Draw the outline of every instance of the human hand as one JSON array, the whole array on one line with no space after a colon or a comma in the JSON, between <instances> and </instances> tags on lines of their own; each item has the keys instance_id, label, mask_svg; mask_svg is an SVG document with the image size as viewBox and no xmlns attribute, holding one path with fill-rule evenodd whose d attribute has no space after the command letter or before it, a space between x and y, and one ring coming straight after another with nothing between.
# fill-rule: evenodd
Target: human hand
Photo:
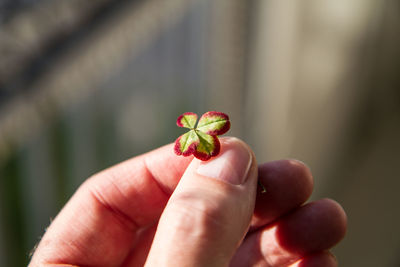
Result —
<instances>
[{"instance_id":1,"label":"human hand","mask_svg":"<svg viewBox=\"0 0 400 267\"><path fill-rule=\"evenodd\" d=\"M302 163L292 160L275 161L257 166L255 158L249 147L236 138L221 138L221 152L219 156L206 162L191 158L177 157L173 152L172 144L134 158L94 175L81 186L48 228L33 256L29 266L214 266L337 266L336 260L328 250L343 238L346 227L346 216L340 205L331 200L325 199L302 205L311 194L313 183L310 171ZM258 177L268 191L263 194L257 188Z\"/></svg>"}]
</instances>

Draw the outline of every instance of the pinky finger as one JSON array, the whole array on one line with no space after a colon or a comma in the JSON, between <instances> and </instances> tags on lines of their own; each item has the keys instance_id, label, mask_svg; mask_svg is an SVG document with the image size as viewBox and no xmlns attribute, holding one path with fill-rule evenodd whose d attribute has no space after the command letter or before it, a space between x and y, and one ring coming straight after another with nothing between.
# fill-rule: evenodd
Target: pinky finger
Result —
<instances>
[{"instance_id":1,"label":"pinky finger","mask_svg":"<svg viewBox=\"0 0 400 267\"><path fill-rule=\"evenodd\" d=\"M328 251L322 251L324 252L319 252L305 256L288 267L337 267L338 265L337 261L334 255Z\"/></svg>"}]
</instances>

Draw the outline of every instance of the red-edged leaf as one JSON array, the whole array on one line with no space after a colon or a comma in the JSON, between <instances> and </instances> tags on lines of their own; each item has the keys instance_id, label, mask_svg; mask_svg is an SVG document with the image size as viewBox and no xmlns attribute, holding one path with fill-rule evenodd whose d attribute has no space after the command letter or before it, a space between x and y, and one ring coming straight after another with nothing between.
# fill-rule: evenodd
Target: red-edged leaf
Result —
<instances>
[{"instance_id":1,"label":"red-edged leaf","mask_svg":"<svg viewBox=\"0 0 400 267\"><path fill-rule=\"evenodd\" d=\"M198 136L194 130L192 130L182 135L176 139L175 144L174 150L177 155L189 156L195 152L197 144L199 143L199 139Z\"/></svg>"},{"instance_id":2,"label":"red-edged leaf","mask_svg":"<svg viewBox=\"0 0 400 267\"><path fill-rule=\"evenodd\" d=\"M210 135L221 135L227 132L230 128L230 124L229 117L225 113L214 111L209 111L202 115L199 121L196 129L199 131L203 132Z\"/></svg>"},{"instance_id":3,"label":"red-edged leaf","mask_svg":"<svg viewBox=\"0 0 400 267\"><path fill-rule=\"evenodd\" d=\"M204 161L208 160L212 157L218 155L220 151L220 143L218 138L219 137L206 134L199 131L196 131L200 141L196 147L195 151L193 153L194 156L199 159Z\"/></svg>"},{"instance_id":4,"label":"red-edged leaf","mask_svg":"<svg viewBox=\"0 0 400 267\"><path fill-rule=\"evenodd\" d=\"M186 112L179 116L176 123L179 127L183 127L191 129L194 129L198 116L197 118L197 114L190 112Z\"/></svg>"}]
</instances>

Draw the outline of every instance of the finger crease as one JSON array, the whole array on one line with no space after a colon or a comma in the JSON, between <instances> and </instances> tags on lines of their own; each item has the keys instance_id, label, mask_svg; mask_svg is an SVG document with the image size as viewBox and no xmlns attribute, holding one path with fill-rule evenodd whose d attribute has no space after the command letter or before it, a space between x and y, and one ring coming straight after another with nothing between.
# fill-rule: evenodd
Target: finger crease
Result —
<instances>
[{"instance_id":1,"label":"finger crease","mask_svg":"<svg viewBox=\"0 0 400 267\"><path fill-rule=\"evenodd\" d=\"M146 158L143 158L142 162L143 160L144 169L146 173L150 178L156 185L160 190L166 198L167 200L169 199L171 195L161 183L154 177L156 177L154 174L151 170L151 169L148 165Z\"/></svg>"},{"instance_id":2,"label":"finger crease","mask_svg":"<svg viewBox=\"0 0 400 267\"><path fill-rule=\"evenodd\" d=\"M96 190L89 190L92 197L101 207L110 212L113 216L123 227L128 229L132 231L136 229L140 228L139 224L132 218L128 215L123 212L119 209L114 207L114 206L109 204L102 196L100 192L99 194ZM117 190L119 190L118 187Z\"/></svg>"}]
</instances>

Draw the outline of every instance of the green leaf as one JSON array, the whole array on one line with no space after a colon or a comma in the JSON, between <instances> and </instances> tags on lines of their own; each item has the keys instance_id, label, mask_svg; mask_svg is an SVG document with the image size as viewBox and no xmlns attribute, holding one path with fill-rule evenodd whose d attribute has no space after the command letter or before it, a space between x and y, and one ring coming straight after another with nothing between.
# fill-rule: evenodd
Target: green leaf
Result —
<instances>
[{"instance_id":1,"label":"green leaf","mask_svg":"<svg viewBox=\"0 0 400 267\"><path fill-rule=\"evenodd\" d=\"M196 147L200 141L199 140L198 136L195 131L196 130L190 130L190 131L182 135L176 140L175 145L175 152L179 155L188 156L192 154L195 151Z\"/></svg>"},{"instance_id":2,"label":"green leaf","mask_svg":"<svg viewBox=\"0 0 400 267\"><path fill-rule=\"evenodd\" d=\"M179 116L177 120L177 124L179 127L183 127L191 129L194 129L197 119L197 114L190 112L186 112Z\"/></svg>"},{"instance_id":3,"label":"green leaf","mask_svg":"<svg viewBox=\"0 0 400 267\"><path fill-rule=\"evenodd\" d=\"M229 130L230 126L230 124L229 117L225 114L221 112L211 111L202 115L202 116L199 121L197 128L200 131L206 133L210 135L221 135L225 133Z\"/></svg>"},{"instance_id":4,"label":"green leaf","mask_svg":"<svg viewBox=\"0 0 400 267\"><path fill-rule=\"evenodd\" d=\"M191 112L187 112L178 117L177 122L178 126L191 129L190 131L180 136L175 142L174 150L177 155L189 156L193 154L197 158L203 160L207 160L219 154L220 150L220 143L217 136L226 133L230 127L229 116L221 112L211 111L202 115L198 123L197 127L195 127L197 119L197 115Z\"/></svg>"}]
</instances>

